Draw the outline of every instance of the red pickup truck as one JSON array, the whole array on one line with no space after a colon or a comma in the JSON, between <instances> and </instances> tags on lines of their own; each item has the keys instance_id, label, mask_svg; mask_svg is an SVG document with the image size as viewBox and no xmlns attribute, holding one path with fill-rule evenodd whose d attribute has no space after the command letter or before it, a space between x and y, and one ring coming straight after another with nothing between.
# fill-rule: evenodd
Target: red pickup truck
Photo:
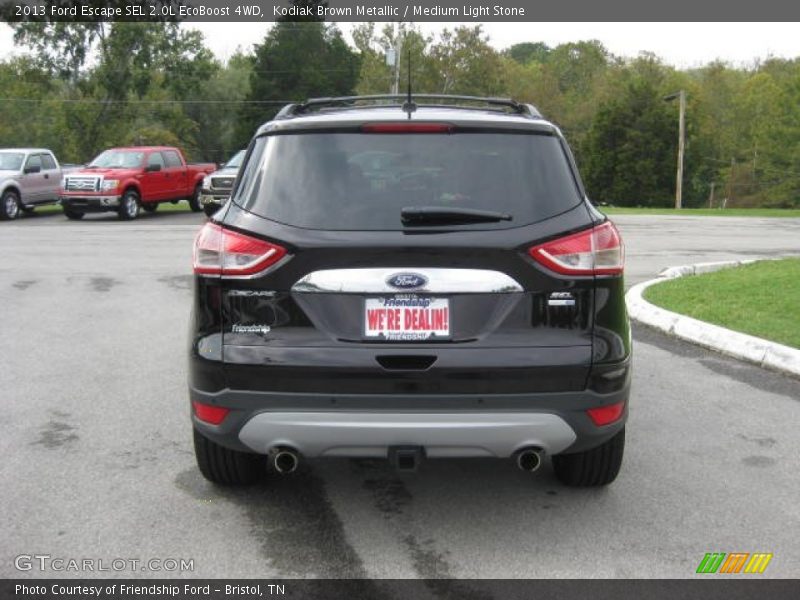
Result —
<instances>
[{"instance_id":1,"label":"red pickup truck","mask_svg":"<svg viewBox=\"0 0 800 600\"><path fill-rule=\"evenodd\" d=\"M124 147L105 150L85 167L67 174L61 182L60 202L67 218L75 220L80 219L88 212L115 211L122 220L136 219L141 208L153 213L161 202L175 202L186 199L194 212L202 210L199 198L203 180L206 175L216 170L217 166L213 163L187 164L181 152L175 147L148 146L144 147Z\"/></svg>"}]
</instances>

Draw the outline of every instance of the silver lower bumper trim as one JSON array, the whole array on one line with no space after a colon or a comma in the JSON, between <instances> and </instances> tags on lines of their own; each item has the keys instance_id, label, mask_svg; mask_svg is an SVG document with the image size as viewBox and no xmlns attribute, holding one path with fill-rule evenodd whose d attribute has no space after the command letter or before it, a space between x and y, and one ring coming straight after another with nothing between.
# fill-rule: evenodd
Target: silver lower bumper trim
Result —
<instances>
[{"instance_id":1,"label":"silver lower bumper trim","mask_svg":"<svg viewBox=\"0 0 800 600\"><path fill-rule=\"evenodd\" d=\"M253 416L239 432L239 440L256 453L266 454L272 447L288 445L307 457L326 456L385 457L390 446L424 446L427 457L509 457L516 451L524 447L535 446L550 454L556 454L568 448L577 438L573 429L559 416L546 413L394 413L339 412L264 412Z\"/></svg>"}]
</instances>

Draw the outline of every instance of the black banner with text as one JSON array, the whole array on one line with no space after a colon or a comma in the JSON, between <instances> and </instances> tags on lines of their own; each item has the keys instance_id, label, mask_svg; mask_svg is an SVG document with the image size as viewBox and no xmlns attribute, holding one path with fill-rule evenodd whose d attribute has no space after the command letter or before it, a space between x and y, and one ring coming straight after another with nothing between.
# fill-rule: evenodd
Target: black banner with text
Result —
<instances>
[{"instance_id":1,"label":"black banner with text","mask_svg":"<svg viewBox=\"0 0 800 600\"><path fill-rule=\"evenodd\" d=\"M741 0L729 0L724 3L708 0L673 0L669 2L642 2L638 0L569 0L558 2L543 0L490 0L484 1L444 0L118 0L0 0L3 21L142 21L165 20L196 21L264 22L280 20L323 20L335 22L391 21L439 22L656 21L792 21L800 19L800 3L777 0L763 0L755 4Z\"/></svg>"}]
</instances>

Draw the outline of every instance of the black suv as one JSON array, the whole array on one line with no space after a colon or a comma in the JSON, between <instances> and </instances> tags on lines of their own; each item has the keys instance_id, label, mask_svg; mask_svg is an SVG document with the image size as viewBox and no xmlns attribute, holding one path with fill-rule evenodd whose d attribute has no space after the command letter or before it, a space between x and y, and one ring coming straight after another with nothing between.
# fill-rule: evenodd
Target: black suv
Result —
<instances>
[{"instance_id":1,"label":"black suv","mask_svg":"<svg viewBox=\"0 0 800 600\"><path fill-rule=\"evenodd\" d=\"M536 471L545 456L551 456L555 475L568 486L606 485L616 478L622 461L630 377L631 339L623 292L623 246L616 228L588 202L570 150L559 129L528 105L504 99L420 95L325 98L290 105L258 130L248 149L230 201L197 234L194 251L195 276L189 385L197 462L204 477L221 484L249 483L267 471L292 472L302 456L386 457L400 469L414 470L425 457L511 457L522 470Z\"/></svg>"}]
</instances>

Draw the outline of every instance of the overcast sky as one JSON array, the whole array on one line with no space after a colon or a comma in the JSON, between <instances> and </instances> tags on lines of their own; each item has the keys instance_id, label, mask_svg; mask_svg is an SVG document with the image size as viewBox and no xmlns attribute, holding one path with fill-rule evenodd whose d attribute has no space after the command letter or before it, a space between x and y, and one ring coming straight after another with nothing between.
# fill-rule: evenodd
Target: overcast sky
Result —
<instances>
[{"instance_id":1,"label":"overcast sky","mask_svg":"<svg viewBox=\"0 0 800 600\"><path fill-rule=\"evenodd\" d=\"M681 68L700 66L716 59L721 59L739 66L752 64L756 60L771 56L793 58L800 56L800 36L797 23L485 23L483 29L498 50L523 41L540 41L552 46L565 42L592 39L599 39L613 54L632 58L642 51L652 51L669 64ZM247 49L262 40L269 26L262 23L194 23L186 25L200 30L205 34L206 42L219 59L225 60L240 47ZM15 51L10 26L0 23L0 56L6 56ZM420 25L424 31L432 33L447 27L456 27L459 23L425 23ZM348 37L353 23L338 24Z\"/></svg>"}]
</instances>

